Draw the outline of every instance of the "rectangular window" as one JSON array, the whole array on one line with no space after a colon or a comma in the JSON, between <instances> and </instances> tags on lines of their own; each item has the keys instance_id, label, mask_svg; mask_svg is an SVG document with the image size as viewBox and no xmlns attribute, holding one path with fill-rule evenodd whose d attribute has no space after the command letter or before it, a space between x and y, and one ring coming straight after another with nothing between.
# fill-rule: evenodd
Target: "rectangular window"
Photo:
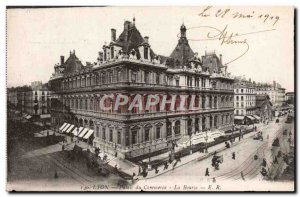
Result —
<instances>
[{"instance_id":1,"label":"rectangular window","mask_svg":"<svg viewBox=\"0 0 300 197\"><path fill-rule=\"evenodd\" d=\"M176 80L176 86L179 86L179 80Z\"/></svg>"},{"instance_id":2,"label":"rectangular window","mask_svg":"<svg viewBox=\"0 0 300 197\"><path fill-rule=\"evenodd\" d=\"M111 59L115 58L114 57L114 47L111 47Z\"/></svg>"},{"instance_id":3,"label":"rectangular window","mask_svg":"<svg viewBox=\"0 0 300 197\"><path fill-rule=\"evenodd\" d=\"M132 144L136 144L137 142L137 130L132 130Z\"/></svg>"},{"instance_id":4,"label":"rectangular window","mask_svg":"<svg viewBox=\"0 0 300 197\"><path fill-rule=\"evenodd\" d=\"M112 142L113 142L113 129L110 129L109 134L109 141Z\"/></svg>"},{"instance_id":5,"label":"rectangular window","mask_svg":"<svg viewBox=\"0 0 300 197\"><path fill-rule=\"evenodd\" d=\"M150 141L150 128L145 128L145 140L146 142Z\"/></svg>"},{"instance_id":6,"label":"rectangular window","mask_svg":"<svg viewBox=\"0 0 300 197\"><path fill-rule=\"evenodd\" d=\"M121 131L118 131L118 132L117 136L118 134L117 143L120 144L121 144Z\"/></svg>"},{"instance_id":7,"label":"rectangular window","mask_svg":"<svg viewBox=\"0 0 300 197\"><path fill-rule=\"evenodd\" d=\"M128 146L130 145L129 135L129 131L127 130L125 134L125 145Z\"/></svg>"},{"instance_id":8,"label":"rectangular window","mask_svg":"<svg viewBox=\"0 0 300 197\"><path fill-rule=\"evenodd\" d=\"M161 129L158 125L156 128L156 139L160 139L161 137L161 130L159 129Z\"/></svg>"},{"instance_id":9,"label":"rectangular window","mask_svg":"<svg viewBox=\"0 0 300 197\"><path fill-rule=\"evenodd\" d=\"M159 84L160 80L159 81L160 76L159 73L156 73L156 84Z\"/></svg>"},{"instance_id":10,"label":"rectangular window","mask_svg":"<svg viewBox=\"0 0 300 197\"><path fill-rule=\"evenodd\" d=\"M144 47L144 59L148 59L148 48L146 47Z\"/></svg>"},{"instance_id":11,"label":"rectangular window","mask_svg":"<svg viewBox=\"0 0 300 197\"><path fill-rule=\"evenodd\" d=\"M134 72L132 74L132 82L136 82L137 74L138 73Z\"/></svg>"},{"instance_id":12,"label":"rectangular window","mask_svg":"<svg viewBox=\"0 0 300 197\"><path fill-rule=\"evenodd\" d=\"M146 71L145 74L145 83L149 83L149 72Z\"/></svg>"},{"instance_id":13,"label":"rectangular window","mask_svg":"<svg viewBox=\"0 0 300 197\"><path fill-rule=\"evenodd\" d=\"M106 129L104 128L102 128L102 139L105 140L106 140Z\"/></svg>"}]
</instances>

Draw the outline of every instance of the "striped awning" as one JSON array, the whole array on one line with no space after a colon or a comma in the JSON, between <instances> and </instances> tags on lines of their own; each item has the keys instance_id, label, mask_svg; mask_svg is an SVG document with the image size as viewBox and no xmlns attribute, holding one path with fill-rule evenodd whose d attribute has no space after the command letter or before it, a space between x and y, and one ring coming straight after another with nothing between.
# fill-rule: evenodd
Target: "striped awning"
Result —
<instances>
[{"instance_id":1,"label":"striped awning","mask_svg":"<svg viewBox=\"0 0 300 197\"><path fill-rule=\"evenodd\" d=\"M78 135L83 129L83 127L78 127L80 128L76 127L73 131L72 134L73 132L74 136L78 136Z\"/></svg>"},{"instance_id":2,"label":"striped awning","mask_svg":"<svg viewBox=\"0 0 300 197\"><path fill-rule=\"evenodd\" d=\"M258 120L262 119L260 117L256 115L251 115Z\"/></svg>"},{"instance_id":3,"label":"striped awning","mask_svg":"<svg viewBox=\"0 0 300 197\"><path fill-rule=\"evenodd\" d=\"M71 125L66 131L66 133L70 133L75 126L73 125Z\"/></svg>"},{"instance_id":4,"label":"striped awning","mask_svg":"<svg viewBox=\"0 0 300 197\"><path fill-rule=\"evenodd\" d=\"M71 124L68 123L62 130L62 132L64 132L69 128Z\"/></svg>"},{"instance_id":5,"label":"striped awning","mask_svg":"<svg viewBox=\"0 0 300 197\"><path fill-rule=\"evenodd\" d=\"M234 116L234 119L239 120L243 120L244 118L244 116Z\"/></svg>"},{"instance_id":6,"label":"striped awning","mask_svg":"<svg viewBox=\"0 0 300 197\"><path fill-rule=\"evenodd\" d=\"M251 120L255 120L255 118L251 116L247 116L247 118L249 118Z\"/></svg>"},{"instance_id":7,"label":"striped awning","mask_svg":"<svg viewBox=\"0 0 300 197\"><path fill-rule=\"evenodd\" d=\"M82 138L87 139L93 134L94 130L90 130L92 129L88 130L87 134Z\"/></svg>"},{"instance_id":8,"label":"striped awning","mask_svg":"<svg viewBox=\"0 0 300 197\"><path fill-rule=\"evenodd\" d=\"M59 129L60 132L67 124L68 123L64 123Z\"/></svg>"},{"instance_id":9,"label":"striped awning","mask_svg":"<svg viewBox=\"0 0 300 197\"><path fill-rule=\"evenodd\" d=\"M25 118L28 120L32 118L32 116L31 115L27 115Z\"/></svg>"},{"instance_id":10,"label":"striped awning","mask_svg":"<svg viewBox=\"0 0 300 197\"><path fill-rule=\"evenodd\" d=\"M78 137L82 137L86 134L89 129L88 128L84 128L80 133L78 136Z\"/></svg>"}]
</instances>

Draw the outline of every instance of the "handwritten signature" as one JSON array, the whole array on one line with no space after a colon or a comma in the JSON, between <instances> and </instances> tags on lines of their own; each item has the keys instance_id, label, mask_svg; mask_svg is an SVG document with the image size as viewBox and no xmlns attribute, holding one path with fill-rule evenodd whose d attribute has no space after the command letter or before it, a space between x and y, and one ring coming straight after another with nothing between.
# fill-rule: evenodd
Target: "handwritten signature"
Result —
<instances>
[{"instance_id":1,"label":"handwritten signature","mask_svg":"<svg viewBox=\"0 0 300 197\"><path fill-rule=\"evenodd\" d=\"M207 30L208 32L204 38L194 39L188 39L191 41L212 41L214 40L219 41L221 46L224 45L234 45L232 46L241 45L245 45L246 47L242 54L230 61L225 64L226 65L233 62L237 60L243 56L249 51L250 47L247 38L244 37L247 35L256 34L266 32L274 31L277 29L269 29L244 33L230 32L228 31L229 27L227 23L224 28L220 29L214 27L208 26L203 26L193 27L186 30L188 31L194 29L201 29L201 31Z\"/></svg>"}]
</instances>

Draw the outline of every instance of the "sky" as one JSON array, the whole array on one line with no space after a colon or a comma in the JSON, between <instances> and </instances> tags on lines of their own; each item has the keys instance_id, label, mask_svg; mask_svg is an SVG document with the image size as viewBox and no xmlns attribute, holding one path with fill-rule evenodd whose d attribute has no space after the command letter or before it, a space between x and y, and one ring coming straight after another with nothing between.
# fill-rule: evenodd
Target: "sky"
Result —
<instances>
[{"instance_id":1,"label":"sky","mask_svg":"<svg viewBox=\"0 0 300 197\"><path fill-rule=\"evenodd\" d=\"M149 43L156 54L169 56L178 42L177 36L180 31L180 26L184 23L187 29L187 36L191 48L201 56L207 51L215 51L216 55L222 54L222 62L227 64L229 72L235 76L242 76L253 81L272 83L274 80L286 88L286 92L294 90L294 44L293 7L210 7L203 13L207 6L201 7L96 7L74 8L20 9L8 9L7 14L7 87L29 85L33 81L47 82L54 71L54 65L60 61L60 56L63 55L68 58L70 50L75 50L77 57L83 62L96 62L98 51L102 50L103 44L111 42L111 28L116 28L117 36L123 31L123 24L125 20L131 20L135 16L136 26L143 36L149 36ZM208 33L210 37L215 37L215 39L208 39ZM231 34L235 36L228 40ZM223 41L222 35L226 37ZM239 17L243 15L245 18Z\"/></svg>"}]
</instances>

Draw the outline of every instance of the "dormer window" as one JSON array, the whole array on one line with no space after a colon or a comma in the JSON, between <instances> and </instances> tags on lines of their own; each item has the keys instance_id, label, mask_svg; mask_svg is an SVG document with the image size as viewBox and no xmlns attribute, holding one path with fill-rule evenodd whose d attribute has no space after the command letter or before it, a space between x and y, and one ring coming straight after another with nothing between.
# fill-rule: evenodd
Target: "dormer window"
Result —
<instances>
[{"instance_id":1,"label":"dormer window","mask_svg":"<svg viewBox=\"0 0 300 197\"><path fill-rule=\"evenodd\" d=\"M144 47L144 59L148 59L148 50L150 50L146 47Z\"/></svg>"},{"instance_id":2,"label":"dormer window","mask_svg":"<svg viewBox=\"0 0 300 197\"><path fill-rule=\"evenodd\" d=\"M111 50L111 59L115 58L114 57L114 47L112 45Z\"/></svg>"}]
</instances>

